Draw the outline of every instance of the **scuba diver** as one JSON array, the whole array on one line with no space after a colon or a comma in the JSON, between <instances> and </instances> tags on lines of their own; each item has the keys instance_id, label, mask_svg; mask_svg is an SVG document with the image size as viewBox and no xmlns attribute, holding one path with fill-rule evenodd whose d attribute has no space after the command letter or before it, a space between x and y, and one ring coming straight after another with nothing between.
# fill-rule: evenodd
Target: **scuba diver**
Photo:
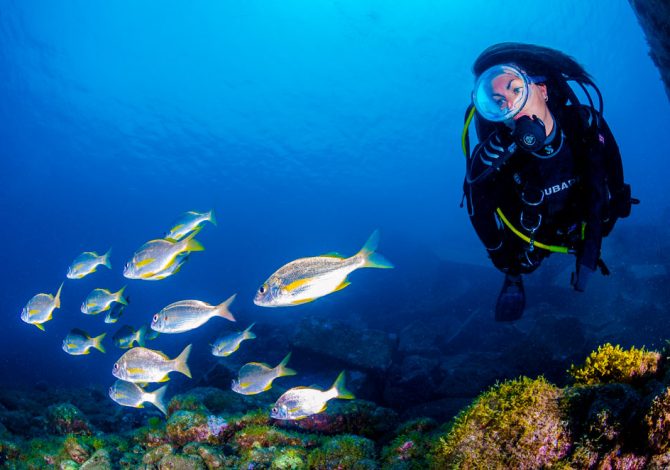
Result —
<instances>
[{"instance_id":1,"label":"scuba diver","mask_svg":"<svg viewBox=\"0 0 670 470\"><path fill-rule=\"evenodd\" d=\"M506 275L496 304L495 321L514 321L522 316L525 306L525 296L522 275L532 273L548 255L555 252L576 255L576 267L570 281L575 290L583 292L591 275L599 268L604 275L610 274L600 256L602 238L609 234L618 218L627 217L638 200L631 197L631 186L624 183L622 162L617 144L603 116L602 96L591 78L573 58L557 50L535 45L515 43L501 43L488 48L474 61L473 70L476 79L471 104L467 110L462 142L467 161L464 193L471 222L495 267ZM479 142L471 154L468 129L473 118ZM575 89L585 96L589 104L580 104ZM593 102L592 91L598 96L598 106ZM573 89L570 82L579 86Z\"/></svg>"}]
</instances>

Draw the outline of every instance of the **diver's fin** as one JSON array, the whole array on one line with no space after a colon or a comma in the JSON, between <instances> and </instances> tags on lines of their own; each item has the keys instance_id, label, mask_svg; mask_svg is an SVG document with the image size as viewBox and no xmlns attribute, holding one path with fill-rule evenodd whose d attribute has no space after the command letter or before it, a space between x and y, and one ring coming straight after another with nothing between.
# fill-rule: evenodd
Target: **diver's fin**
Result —
<instances>
[{"instance_id":1,"label":"diver's fin","mask_svg":"<svg viewBox=\"0 0 670 470\"><path fill-rule=\"evenodd\" d=\"M512 275L506 274L503 286L497 300L495 311L495 320L500 322L513 321L518 320L522 316L525 306L525 292L521 275Z\"/></svg>"}]
</instances>

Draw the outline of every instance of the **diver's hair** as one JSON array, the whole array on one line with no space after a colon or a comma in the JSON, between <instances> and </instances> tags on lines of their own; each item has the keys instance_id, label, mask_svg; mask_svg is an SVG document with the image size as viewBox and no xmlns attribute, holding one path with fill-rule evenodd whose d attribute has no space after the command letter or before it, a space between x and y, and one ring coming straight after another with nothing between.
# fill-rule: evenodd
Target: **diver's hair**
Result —
<instances>
[{"instance_id":1,"label":"diver's hair","mask_svg":"<svg viewBox=\"0 0 670 470\"><path fill-rule=\"evenodd\" d=\"M593 83L591 77L579 63L572 57L560 51L539 45L509 42L492 45L484 50L475 61L473 65L473 72L477 77L489 68L493 66L507 63L516 65L529 75L534 76L544 76L548 91L550 105L565 105L570 96L566 80L574 80L584 82L589 84Z\"/></svg>"}]
</instances>

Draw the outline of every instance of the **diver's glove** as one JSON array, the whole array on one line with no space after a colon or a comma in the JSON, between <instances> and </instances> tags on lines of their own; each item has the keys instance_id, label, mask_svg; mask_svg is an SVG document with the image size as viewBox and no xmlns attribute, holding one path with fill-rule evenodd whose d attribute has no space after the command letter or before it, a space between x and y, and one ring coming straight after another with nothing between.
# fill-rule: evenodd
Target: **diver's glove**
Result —
<instances>
[{"instance_id":1,"label":"diver's glove","mask_svg":"<svg viewBox=\"0 0 670 470\"><path fill-rule=\"evenodd\" d=\"M589 279L596 269L592 269L578 262L576 267L576 271L572 273L571 278L571 284L575 290L580 292L584 292Z\"/></svg>"},{"instance_id":2,"label":"diver's glove","mask_svg":"<svg viewBox=\"0 0 670 470\"><path fill-rule=\"evenodd\" d=\"M499 169L504 164L507 159L516 149L517 144L509 131L505 128L496 131L483 143L479 153L480 158L485 164L490 166L495 169Z\"/></svg>"}]
</instances>

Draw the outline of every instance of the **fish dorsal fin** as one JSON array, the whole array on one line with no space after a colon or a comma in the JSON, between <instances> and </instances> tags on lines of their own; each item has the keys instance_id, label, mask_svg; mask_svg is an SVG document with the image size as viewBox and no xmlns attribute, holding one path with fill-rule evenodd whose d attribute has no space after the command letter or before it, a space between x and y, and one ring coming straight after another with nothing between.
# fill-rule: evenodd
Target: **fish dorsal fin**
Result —
<instances>
[{"instance_id":1,"label":"fish dorsal fin","mask_svg":"<svg viewBox=\"0 0 670 470\"><path fill-rule=\"evenodd\" d=\"M320 256L324 257L328 257L341 259L345 259L346 257L340 253L336 252L332 251L334 252L329 252L322 255Z\"/></svg>"}]
</instances>

